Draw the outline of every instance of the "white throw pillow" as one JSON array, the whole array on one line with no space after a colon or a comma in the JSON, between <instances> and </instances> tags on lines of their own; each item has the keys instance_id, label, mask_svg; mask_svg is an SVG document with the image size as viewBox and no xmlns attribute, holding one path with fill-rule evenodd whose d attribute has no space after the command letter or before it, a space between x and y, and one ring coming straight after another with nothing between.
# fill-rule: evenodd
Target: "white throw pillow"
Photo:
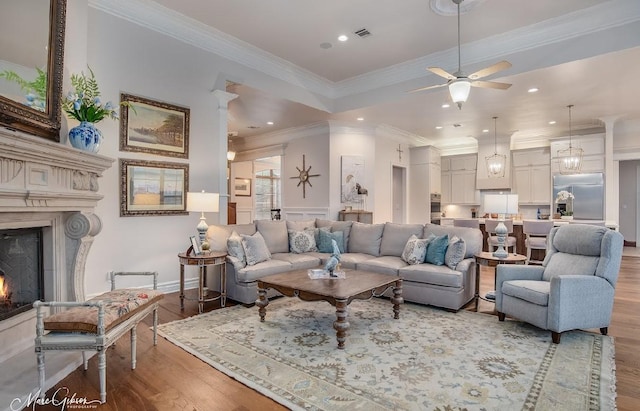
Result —
<instances>
[{"instance_id":1,"label":"white throw pillow","mask_svg":"<svg viewBox=\"0 0 640 411\"><path fill-rule=\"evenodd\" d=\"M246 235L242 235L242 243L246 258L247 265L251 266L271 259L271 254L262 235L258 231L256 233L250 236Z\"/></svg>"},{"instance_id":2,"label":"white throw pillow","mask_svg":"<svg viewBox=\"0 0 640 411\"><path fill-rule=\"evenodd\" d=\"M239 268L244 268L246 265L246 259L244 249L242 243L242 237L234 230L227 240L227 250L228 256L233 257L232 262L236 265L241 267Z\"/></svg>"},{"instance_id":3,"label":"white throw pillow","mask_svg":"<svg viewBox=\"0 0 640 411\"><path fill-rule=\"evenodd\" d=\"M428 244L429 240L427 239L419 239L415 234L410 237L405 246L403 252L401 256L402 260L406 262L411 265L419 264L424 262Z\"/></svg>"},{"instance_id":4,"label":"white throw pillow","mask_svg":"<svg viewBox=\"0 0 640 411\"><path fill-rule=\"evenodd\" d=\"M445 258L445 264L454 271L456 266L463 260L466 252L466 245L465 240L456 236L453 236L449 241L448 247L446 251Z\"/></svg>"}]
</instances>

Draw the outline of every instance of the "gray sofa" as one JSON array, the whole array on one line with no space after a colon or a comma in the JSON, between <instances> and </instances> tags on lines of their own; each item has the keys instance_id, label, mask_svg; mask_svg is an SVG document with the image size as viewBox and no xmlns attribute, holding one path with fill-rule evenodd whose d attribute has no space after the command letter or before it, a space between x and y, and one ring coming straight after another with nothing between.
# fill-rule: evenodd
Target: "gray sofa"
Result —
<instances>
[{"instance_id":1,"label":"gray sofa","mask_svg":"<svg viewBox=\"0 0 640 411\"><path fill-rule=\"evenodd\" d=\"M227 281L227 297L245 304L254 303L257 297L257 279L267 275L300 269L317 268L325 263L331 254L318 252L290 253L288 231L323 228L332 232L342 231L345 249L340 261L343 268L364 270L400 276L403 280L403 296L406 301L436 306L456 311L474 298L475 290L476 267L473 256L482 250L483 235L479 229L460 227L449 227L430 224L367 224L316 219L307 221L282 221L258 220L251 224L229 225L211 225L206 235L212 250L227 251L227 241L233 230L241 235L252 235L258 231L262 236L272 256L269 260L245 266L228 257L226 269ZM448 233L449 238L456 236L464 240L465 246L464 258L452 269L447 266L424 263L409 265L401 257L406 244L410 237L426 238L432 234L438 237ZM276 295L275 290L269 290L268 296Z\"/></svg>"}]
</instances>

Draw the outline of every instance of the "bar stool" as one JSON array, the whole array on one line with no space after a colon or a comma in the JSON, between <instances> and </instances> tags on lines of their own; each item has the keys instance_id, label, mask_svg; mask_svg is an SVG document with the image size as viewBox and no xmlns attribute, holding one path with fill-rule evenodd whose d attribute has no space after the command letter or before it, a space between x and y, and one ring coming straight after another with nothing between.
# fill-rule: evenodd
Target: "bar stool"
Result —
<instances>
[{"instance_id":1,"label":"bar stool","mask_svg":"<svg viewBox=\"0 0 640 411\"><path fill-rule=\"evenodd\" d=\"M540 250L546 250L547 244L547 237L554 225L554 222L549 220L523 220L523 232L525 235L525 246L527 250L527 257L526 264L542 264L543 260L531 260L531 250L535 249Z\"/></svg>"},{"instance_id":2,"label":"bar stool","mask_svg":"<svg viewBox=\"0 0 640 411\"><path fill-rule=\"evenodd\" d=\"M496 228L501 221L502 220L489 219L485 219L485 230L488 235L487 241L488 247L489 252L493 252L498 246L498 238L495 234ZM516 237L509 235L506 236L504 246L508 253L510 247L512 248L512 252L515 253L516 247ZM513 234L513 220L508 220L502 221L508 230L508 234Z\"/></svg>"},{"instance_id":3,"label":"bar stool","mask_svg":"<svg viewBox=\"0 0 640 411\"><path fill-rule=\"evenodd\" d=\"M477 219L460 219L456 218L455 220L454 218L453 225L456 227L464 227L475 228L479 229L479 220Z\"/></svg>"}]
</instances>

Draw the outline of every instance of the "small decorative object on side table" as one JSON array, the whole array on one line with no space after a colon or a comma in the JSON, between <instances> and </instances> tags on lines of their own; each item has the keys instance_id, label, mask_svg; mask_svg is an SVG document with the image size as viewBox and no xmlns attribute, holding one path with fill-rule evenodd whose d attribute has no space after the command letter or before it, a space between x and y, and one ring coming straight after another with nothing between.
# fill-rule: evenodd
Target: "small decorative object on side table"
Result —
<instances>
[{"instance_id":1,"label":"small decorative object on side table","mask_svg":"<svg viewBox=\"0 0 640 411\"><path fill-rule=\"evenodd\" d=\"M220 299L221 303L221 307L225 307L226 301L226 259L227 253L219 251L210 251L197 255L193 255L190 251L178 254L180 265L180 304L181 310L184 310L184 301L185 297L184 284L184 265L193 265L199 267L198 296L198 312L203 313L203 303ZM214 297L207 298L206 284L207 266L220 266L220 291L218 295Z\"/></svg>"},{"instance_id":2,"label":"small decorative object on side table","mask_svg":"<svg viewBox=\"0 0 640 411\"><path fill-rule=\"evenodd\" d=\"M479 298L491 302L495 301L495 291L490 292L484 297L479 296L480 277L480 266L496 267L500 264L518 264L522 265L525 264L527 258L525 255L513 254L508 254L508 256L504 258L495 257L492 252L480 252L474 256L476 263L476 272L475 295L475 311L479 310L478 309ZM494 285L496 282L496 275L494 270Z\"/></svg>"}]
</instances>

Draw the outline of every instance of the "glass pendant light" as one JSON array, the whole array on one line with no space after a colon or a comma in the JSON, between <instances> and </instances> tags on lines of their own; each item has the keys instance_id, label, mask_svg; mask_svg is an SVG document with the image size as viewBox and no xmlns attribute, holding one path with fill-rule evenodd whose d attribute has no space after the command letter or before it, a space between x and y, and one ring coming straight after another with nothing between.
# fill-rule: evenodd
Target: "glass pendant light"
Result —
<instances>
[{"instance_id":1,"label":"glass pendant light","mask_svg":"<svg viewBox=\"0 0 640 411\"><path fill-rule=\"evenodd\" d=\"M581 172L583 154L583 150L581 148L572 146L572 127L571 110L574 105L568 105L569 113L569 147L566 149L558 150L557 154L560 174L577 174Z\"/></svg>"},{"instance_id":2,"label":"glass pendant light","mask_svg":"<svg viewBox=\"0 0 640 411\"><path fill-rule=\"evenodd\" d=\"M485 158L486 162L487 173L489 178L499 178L504 177L505 173L506 165L506 155L497 153L497 117L493 117L494 121L494 154Z\"/></svg>"}]
</instances>

